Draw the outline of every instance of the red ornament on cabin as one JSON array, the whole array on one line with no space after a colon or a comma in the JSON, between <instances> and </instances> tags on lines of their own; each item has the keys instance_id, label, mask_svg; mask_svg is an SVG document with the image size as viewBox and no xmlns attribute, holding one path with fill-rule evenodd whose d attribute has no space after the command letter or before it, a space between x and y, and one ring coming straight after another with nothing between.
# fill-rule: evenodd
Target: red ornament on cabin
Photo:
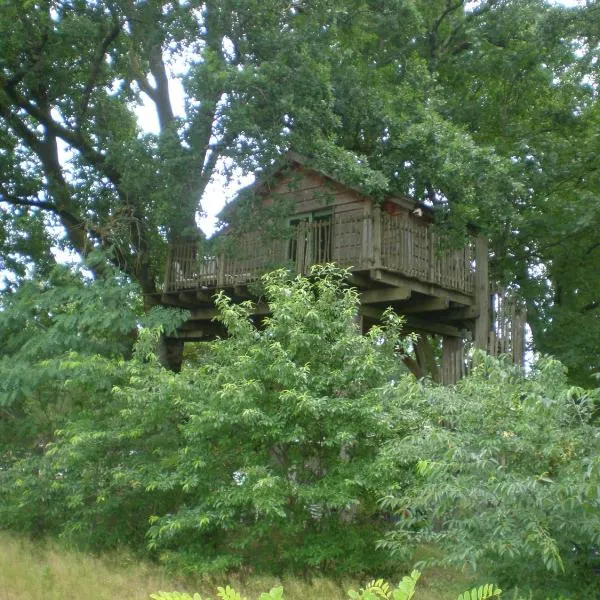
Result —
<instances>
[{"instance_id":1,"label":"red ornament on cabin","mask_svg":"<svg viewBox=\"0 0 600 600\"><path fill-rule=\"evenodd\" d=\"M386 213L391 215L394 216L400 213L400 207L395 203L389 200L385 200L383 204L383 208Z\"/></svg>"}]
</instances>

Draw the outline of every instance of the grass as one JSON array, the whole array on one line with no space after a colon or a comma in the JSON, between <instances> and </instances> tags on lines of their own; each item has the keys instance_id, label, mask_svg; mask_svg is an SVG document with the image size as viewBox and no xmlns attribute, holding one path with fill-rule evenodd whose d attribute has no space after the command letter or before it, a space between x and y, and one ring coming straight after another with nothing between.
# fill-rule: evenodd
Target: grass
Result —
<instances>
[{"instance_id":1,"label":"grass","mask_svg":"<svg viewBox=\"0 0 600 600\"><path fill-rule=\"evenodd\" d=\"M150 594L160 590L196 592L216 599L216 586L230 585L252 600L276 585L283 585L286 600L348 600L347 589L357 589L366 583L351 580L339 581L327 578L315 578L311 582L296 578L248 577L241 580L235 577L216 579L187 579L170 575L159 566L141 561L124 552L97 557L65 549L52 542L35 542L0 532L0 600L148 600ZM435 569L423 573L415 600L455 600L458 594L473 584L472 578L467 574Z\"/></svg>"}]
</instances>

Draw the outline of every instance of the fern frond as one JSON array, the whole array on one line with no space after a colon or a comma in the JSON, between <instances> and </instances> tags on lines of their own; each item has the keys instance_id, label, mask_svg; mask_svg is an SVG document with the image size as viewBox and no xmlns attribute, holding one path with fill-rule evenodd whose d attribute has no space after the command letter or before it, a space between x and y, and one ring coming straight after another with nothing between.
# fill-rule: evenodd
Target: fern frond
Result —
<instances>
[{"instance_id":1,"label":"fern frond","mask_svg":"<svg viewBox=\"0 0 600 600\"><path fill-rule=\"evenodd\" d=\"M226 588L220 587L217 588L218 592L217 595L223 600L247 600L247 598L242 598L242 596L232 588L229 586L224 587Z\"/></svg>"},{"instance_id":2,"label":"fern frond","mask_svg":"<svg viewBox=\"0 0 600 600\"><path fill-rule=\"evenodd\" d=\"M392 600L390 584L383 579L375 579L370 582L366 585L365 591L370 592L380 599L384 600Z\"/></svg>"},{"instance_id":3,"label":"fern frond","mask_svg":"<svg viewBox=\"0 0 600 600\"><path fill-rule=\"evenodd\" d=\"M397 589L393 593L392 600L411 600L414 595L416 586L421 574L416 568L409 576L405 576L400 582Z\"/></svg>"},{"instance_id":4,"label":"fern frond","mask_svg":"<svg viewBox=\"0 0 600 600\"><path fill-rule=\"evenodd\" d=\"M262 593L259 598L259 600L284 600L284 594L282 586L272 588L268 593Z\"/></svg>"},{"instance_id":5,"label":"fern frond","mask_svg":"<svg viewBox=\"0 0 600 600\"><path fill-rule=\"evenodd\" d=\"M492 584L485 584L478 588L476 587L469 591L467 591L462 594L458 596L457 600L487 600L495 598L499 598L502 592L499 588Z\"/></svg>"}]
</instances>

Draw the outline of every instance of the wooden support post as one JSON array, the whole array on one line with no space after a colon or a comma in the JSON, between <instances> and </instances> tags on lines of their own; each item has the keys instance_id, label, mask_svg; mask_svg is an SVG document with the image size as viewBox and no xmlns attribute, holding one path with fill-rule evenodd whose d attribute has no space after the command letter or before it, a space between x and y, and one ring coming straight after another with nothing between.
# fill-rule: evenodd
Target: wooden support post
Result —
<instances>
[{"instance_id":1,"label":"wooden support post","mask_svg":"<svg viewBox=\"0 0 600 600\"><path fill-rule=\"evenodd\" d=\"M457 382L463 374L463 343L460 338L454 337L444 336L442 344L442 383L445 385L452 385Z\"/></svg>"},{"instance_id":2,"label":"wooden support post","mask_svg":"<svg viewBox=\"0 0 600 600\"><path fill-rule=\"evenodd\" d=\"M220 288L224 287L225 283L225 257L222 253L218 256L217 273L217 287Z\"/></svg>"},{"instance_id":3,"label":"wooden support post","mask_svg":"<svg viewBox=\"0 0 600 600\"><path fill-rule=\"evenodd\" d=\"M300 222L296 228L295 233L297 237L296 250L296 269L298 274L303 274L306 267L305 261L306 255L306 245L307 229L304 223Z\"/></svg>"},{"instance_id":4,"label":"wooden support post","mask_svg":"<svg viewBox=\"0 0 600 600\"><path fill-rule=\"evenodd\" d=\"M171 291L171 277L173 257L173 245L168 243L168 248L166 260L165 271L165 277L163 287L163 292L167 292Z\"/></svg>"},{"instance_id":5,"label":"wooden support post","mask_svg":"<svg viewBox=\"0 0 600 600\"><path fill-rule=\"evenodd\" d=\"M490 294L489 289L488 243L486 238L479 236L475 239L475 259L476 263L475 280L475 305L480 315L475 319L474 340L475 347L487 351L488 349L488 339L490 328L489 299Z\"/></svg>"},{"instance_id":6,"label":"wooden support post","mask_svg":"<svg viewBox=\"0 0 600 600\"><path fill-rule=\"evenodd\" d=\"M514 363L523 367L525 356L525 336L526 314L526 309L521 306L516 306L511 326L512 340L512 358Z\"/></svg>"},{"instance_id":7,"label":"wooden support post","mask_svg":"<svg viewBox=\"0 0 600 600\"><path fill-rule=\"evenodd\" d=\"M183 357L184 341L183 339L168 337L161 335L157 349L157 355L160 363L165 367L177 373L181 371Z\"/></svg>"},{"instance_id":8,"label":"wooden support post","mask_svg":"<svg viewBox=\"0 0 600 600\"><path fill-rule=\"evenodd\" d=\"M362 314L361 313L357 313L354 319L354 321L362 336L365 332L364 322L364 318Z\"/></svg>"},{"instance_id":9,"label":"wooden support post","mask_svg":"<svg viewBox=\"0 0 600 600\"><path fill-rule=\"evenodd\" d=\"M427 273L428 281L431 282L436 282L436 261L438 260L438 256L436 250L436 237L432 231L432 227L427 227L426 231L426 235L428 254L428 259L429 261Z\"/></svg>"},{"instance_id":10,"label":"wooden support post","mask_svg":"<svg viewBox=\"0 0 600 600\"><path fill-rule=\"evenodd\" d=\"M438 383L441 381L441 373L433 352L432 342L433 340L425 334L421 333L417 342L415 345L415 352L418 364L422 372L430 375L433 380Z\"/></svg>"},{"instance_id":11,"label":"wooden support post","mask_svg":"<svg viewBox=\"0 0 600 600\"><path fill-rule=\"evenodd\" d=\"M375 202L372 207L372 265L376 268L382 266L382 215L381 206L379 203Z\"/></svg>"}]
</instances>

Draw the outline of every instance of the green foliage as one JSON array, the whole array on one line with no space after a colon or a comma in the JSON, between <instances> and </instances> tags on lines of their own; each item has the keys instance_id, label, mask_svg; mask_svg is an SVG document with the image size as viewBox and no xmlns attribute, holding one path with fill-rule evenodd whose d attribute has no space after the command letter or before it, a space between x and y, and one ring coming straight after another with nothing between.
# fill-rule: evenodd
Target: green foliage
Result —
<instances>
[{"instance_id":1,"label":"green foliage","mask_svg":"<svg viewBox=\"0 0 600 600\"><path fill-rule=\"evenodd\" d=\"M115 418L114 386L124 385L128 381L129 371L126 358L130 358L138 329L142 324L170 328L181 321L181 313L160 311L142 315L137 287L112 278L91 280L85 271L58 267L51 271L50 276L26 282L15 291L5 291L0 300L0 333L6 341L0 351L0 525L38 535L68 532L92 545L101 543L110 545L138 533L139 539L143 539L144 528L134 524L135 504L126 509L127 499L102 495L103 481L108 475L97 463L82 473L77 486L73 483L68 461L54 456L54 442L68 430L72 444L92 447L101 444L102 432L89 430L92 423L103 423L108 414ZM125 527L112 510L128 512L133 521ZM87 527L77 520L85 505L98 507L87 514ZM106 515L105 529L101 528L100 514ZM156 343L155 336L148 351L154 354Z\"/></svg>"},{"instance_id":2,"label":"green foliage","mask_svg":"<svg viewBox=\"0 0 600 600\"><path fill-rule=\"evenodd\" d=\"M386 581L382 579L373 580L358 592L352 590L348 590L348 597L352 600L410 600L414 597L417 584L421 574L418 570L413 570L410 576L404 576L398 586L394 588ZM501 590L492 584L486 584L459 595L457 600L489 600L501 597ZM202 600L199 594L190 595L185 593L164 591L150 596L151 600ZM247 600L229 586L224 588L219 586L217 596L223 600ZM259 600L284 600L284 591L282 586L272 588L269 592L260 594Z\"/></svg>"},{"instance_id":3,"label":"green foliage","mask_svg":"<svg viewBox=\"0 0 600 600\"><path fill-rule=\"evenodd\" d=\"M389 583L382 579L373 580L363 589L358 592L349 589L348 595L353 600L411 600L415 593L416 586L420 577L420 572L414 569L409 576L405 576L400 582L397 588L392 589Z\"/></svg>"},{"instance_id":4,"label":"green foliage","mask_svg":"<svg viewBox=\"0 0 600 600\"><path fill-rule=\"evenodd\" d=\"M192 570L222 570L245 563L267 571L320 568L361 570L376 562L384 569L386 557L373 546L388 524L377 507L377 500L399 477L392 466L378 468L381 445L403 432L394 401L397 380L403 369L397 353L401 322L389 313L386 326L362 337L356 325L357 292L345 284L345 273L325 266L308 279L277 272L265 277L264 284L272 315L259 330L248 319L249 306L233 304L222 294L216 302L230 337L206 345L201 365L176 375L161 368L146 350L136 352L132 361L117 366L121 373L101 400L74 413L36 459L3 472L5 494L13 522L27 514L42 517L35 507L44 490L50 490L54 524L69 538L95 547L127 541L139 547L146 532L150 549L171 564ZM36 474L24 477L26 468Z\"/></svg>"},{"instance_id":5,"label":"green foliage","mask_svg":"<svg viewBox=\"0 0 600 600\"><path fill-rule=\"evenodd\" d=\"M268 593L262 593L258 600L284 600L283 590L282 586L272 588Z\"/></svg>"},{"instance_id":6,"label":"green foliage","mask_svg":"<svg viewBox=\"0 0 600 600\"><path fill-rule=\"evenodd\" d=\"M166 592L162 591L157 594L151 594L150 598L153 600L202 600L202 598L197 592L192 596L186 593L174 592ZM229 586L218 588L217 597L223 600L247 600L247 598L243 597L232 588ZM283 600L283 588L279 587L277 588L273 588L270 592L261 594L260 599L258 600ZM205 600L211 600L211 599L205 596Z\"/></svg>"},{"instance_id":7,"label":"green foliage","mask_svg":"<svg viewBox=\"0 0 600 600\"><path fill-rule=\"evenodd\" d=\"M501 590L492 584L485 584L485 585L478 587L472 589L463 593L458 596L457 600L485 600L500 597L501 593Z\"/></svg>"},{"instance_id":8,"label":"green foliage","mask_svg":"<svg viewBox=\"0 0 600 600\"><path fill-rule=\"evenodd\" d=\"M163 406L180 420L181 447L168 479L170 489L183 491L187 501L176 511L153 518L148 532L150 547L160 551L165 559L190 568L217 568L247 564L267 570L316 568L361 569L375 560L385 560L373 550L374 540L385 524L377 514L377 496L393 482L394 474L373 468L382 442L396 433L391 379L401 370L395 351L400 325L390 314L386 329L375 328L368 336L361 336L354 322L357 309L357 292L344 284L344 274L328 266L314 271L312 279L291 278L284 272L276 272L264 278L265 294L273 313L259 330L248 319L249 306L232 304L223 294L217 298L219 317L228 330L228 338L206 346L204 366L181 374L177 394L173 394L172 382L142 384L124 391L131 405L130 421L143 424L145 411L163 398L171 397L171 407Z\"/></svg>"},{"instance_id":9,"label":"green foliage","mask_svg":"<svg viewBox=\"0 0 600 600\"><path fill-rule=\"evenodd\" d=\"M507 191L514 208L509 219L498 216L492 243L493 257L492 272L500 279L511 282L526 299L536 350L555 356L568 367L571 380L585 386L595 385L593 374L600 370L595 343L598 337L598 273L599 177L592 158L599 150L597 133L600 104L595 90L598 84L597 39L591 32L598 24L598 10L594 2L577 10L535 1L503 2L501 10L495 10L492 2L484 2L469 14L461 15L459 10L449 14L440 33L436 68L446 101L445 107L454 123L462 123L479 146L489 143L497 156L511 159L510 186ZM566 44L565 32L576 37Z\"/></svg>"},{"instance_id":10,"label":"green foliage","mask_svg":"<svg viewBox=\"0 0 600 600\"><path fill-rule=\"evenodd\" d=\"M202 597L196 593L192 596L186 593L174 592L166 592L162 591L156 594L151 594L150 598L153 600L202 600ZM243 597L230 586L217 588L217 597L223 600L247 600L247 598ZM283 591L282 586L272 588L269 592L261 593L259 600L284 600ZM206 597L205 600L211 600Z\"/></svg>"},{"instance_id":11,"label":"green foliage","mask_svg":"<svg viewBox=\"0 0 600 600\"><path fill-rule=\"evenodd\" d=\"M155 594L151 594L150 597L153 600L202 600L201 594L196 593L192 596L186 593L178 592L177 591L171 592L167 592L161 591ZM208 597L204 600L210 600Z\"/></svg>"},{"instance_id":12,"label":"green foliage","mask_svg":"<svg viewBox=\"0 0 600 600\"><path fill-rule=\"evenodd\" d=\"M104 337L117 334L93 316L102 302L125 312L125 300L102 281L72 283L71 308L51 286L28 296L24 287L8 294L0 325L21 336L22 344L6 344L3 367L23 368L21 396L6 403L0 422L0 525L32 533L54 533L93 549L126 543L182 570L222 572L240 566L270 572L326 570L344 572L386 571L398 555L426 541L439 546L443 563L483 565L504 583L541 590L549 581L558 593L576 589L595 594L593 576L600 529L600 438L593 416L599 392L569 386L562 364L542 357L528 375L483 355L475 355L472 373L453 388L443 388L405 376L398 350L402 345L401 320L387 312L384 325L362 337L356 324L357 292L346 283L346 273L328 265L303 278L279 271L266 276L262 284L273 314L258 328L251 320L249 304L235 305L222 294L215 301L229 337L206 344L197 362L176 375L160 366L153 351L161 331L155 327L143 329L129 360L112 352ZM411 594L417 579L404 578L395 592L378 580L361 594ZM67 354L59 343L87 331L92 343ZM50 359L37 336L37 322L60 353ZM27 368L32 372L32 388L25 388ZM141 323L135 309L131 308L131 324ZM475 594L495 593L483 586Z\"/></svg>"},{"instance_id":13,"label":"green foliage","mask_svg":"<svg viewBox=\"0 0 600 600\"><path fill-rule=\"evenodd\" d=\"M493 359L477 354L472 374L450 389L436 388L423 384L419 398L398 399L404 411L417 411L419 422L410 435L390 443L387 449L390 459L414 468L414 478L411 484L382 501L382 506L398 512L397 528L381 545L392 552L401 554L413 545L428 541L433 542L443 551L443 564L482 564L506 584L536 587L551 582L554 589L568 591L574 583L589 582L590 593L594 593L595 551L599 540L600 522L598 487L600 446L598 430L592 419L597 392L568 386L564 366L549 358L540 359L528 377Z\"/></svg>"}]
</instances>

